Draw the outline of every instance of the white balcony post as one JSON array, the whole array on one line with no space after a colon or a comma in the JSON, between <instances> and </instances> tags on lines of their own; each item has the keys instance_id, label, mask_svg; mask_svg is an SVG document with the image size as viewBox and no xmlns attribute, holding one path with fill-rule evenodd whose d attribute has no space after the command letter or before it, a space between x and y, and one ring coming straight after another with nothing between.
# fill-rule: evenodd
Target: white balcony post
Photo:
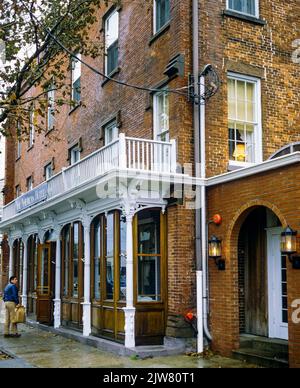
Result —
<instances>
[{"instance_id":1,"label":"white balcony post","mask_svg":"<svg viewBox=\"0 0 300 388\"><path fill-rule=\"evenodd\" d=\"M177 154L176 145L176 141L177 140L173 139L171 141L171 171L169 172L176 173L177 167Z\"/></svg>"},{"instance_id":2,"label":"white balcony post","mask_svg":"<svg viewBox=\"0 0 300 388\"><path fill-rule=\"evenodd\" d=\"M134 212L132 211L127 211L126 214L126 271L126 306L127 307L123 308L125 315L125 347L130 348L135 348L135 308L133 302L134 289L133 288L133 273L134 269L133 262L133 227L132 229Z\"/></svg>"},{"instance_id":3,"label":"white balcony post","mask_svg":"<svg viewBox=\"0 0 300 388\"><path fill-rule=\"evenodd\" d=\"M90 291L91 277L90 273L91 269L90 256L90 226L91 224L89 216L85 216L83 221L84 233L84 291L83 314L83 336L88 337L91 333L91 302Z\"/></svg>"},{"instance_id":4,"label":"white balcony post","mask_svg":"<svg viewBox=\"0 0 300 388\"><path fill-rule=\"evenodd\" d=\"M10 250L9 255L9 279L12 275L13 277L13 259L14 261L13 254L13 249L14 239L9 239L9 246Z\"/></svg>"},{"instance_id":5,"label":"white balcony post","mask_svg":"<svg viewBox=\"0 0 300 388\"><path fill-rule=\"evenodd\" d=\"M27 244L28 240L28 236L24 235L23 234L22 239L24 248L23 257L23 280L22 294L21 296L22 300L22 304L27 310L27 284L28 264L28 248Z\"/></svg>"},{"instance_id":6,"label":"white balcony post","mask_svg":"<svg viewBox=\"0 0 300 388\"><path fill-rule=\"evenodd\" d=\"M126 140L125 135L124 133L120 133L119 136L119 168L122 169L126 169L127 167L126 147Z\"/></svg>"},{"instance_id":7,"label":"white balcony post","mask_svg":"<svg viewBox=\"0 0 300 388\"><path fill-rule=\"evenodd\" d=\"M57 228L55 232L56 236L56 256L55 277L55 289L54 310L54 328L57 329L61 326L61 241L60 234L61 230Z\"/></svg>"}]
</instances>

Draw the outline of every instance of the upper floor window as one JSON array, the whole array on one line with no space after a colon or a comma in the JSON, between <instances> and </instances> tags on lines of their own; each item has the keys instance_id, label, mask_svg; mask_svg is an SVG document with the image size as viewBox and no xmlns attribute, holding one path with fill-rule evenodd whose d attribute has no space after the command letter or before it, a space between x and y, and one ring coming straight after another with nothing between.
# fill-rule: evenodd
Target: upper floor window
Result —
<instances>
[{"instance_id":1,"label":"upper floor window","mask_svg":"<svg viewBox=\"0 0 300 388\"><path fill-rule=\"evenodd\" d=\"M300 142L296 142L288 145L285 145L284 147L280 149L270 156L269 160L275 159L277 158L291 154L295 152L299 152L300 150Z\"/></svg>"},{"instance_id":2,"label":"upper floor window","mask_svg":"<svg viewBox=\"0 0 300 388\"><path fill-rule=\"evenodd\" d=\"M33 179L31 175L30 177L28 177L26 181L26 185L27 191L29 191L33 189Z\"/></svg>"},{"instance_id":3,"label":"upper floor window","mask_svg":"<svg viewBox=\"0 0 300 388\"><path fill-rule=\"evenodd\" d=\"M69 152L70 152L70 164L72 165L80 161L81 155L81 149L79 145L75 145L77 146L72 147Z\"/></svg>"},{"instance_id":4,"label":"upper floor window","mask_svg":"<svg viewBox=\"0 0 300 388\"><path fill-rule=\"evenodd\" d=\"M154 33L158 32L158 31L168 23L170 19L170 0L154 0Z\"/></svg>"},{"instance_id":5,"label":"upper floor window","mask_svg":"<svg viewBox=\"0 0 300 388\"><path fill-rule=\"evenodd\" d=\"M119 28L119 13L116 9L112 14L109 15L105 21L105 74L108 75L112 73L117 68L118 64L118 50Z\"/></svg>"},{"instance_id":6,"label":"upper floor window","mask_svg":"<svg viewBox=\"0 0 300 388\"><path fill-rule=\"evenodd\" d=\"M49 180L52 176L52 161L51 163L47 164L44 169L45 180Z\"/></svg>"},{"instance_id":7,"label":"upper floor window","mask_svg":"<svg viewBox=\"0 0 300 388\"><path fill-rule=\"evenodd\" d=\"M255 78L231 74L228 79L228 110L229 152L230 165L243 166L248 163L258 163L262 161L262 145L261 122L260 89L260 80Z\"/></svg>"},{"instance_id":8,"label":"upper floor window","mask_svg":"<svg viewBox=\"0 0 300 388\"><path fill-rule=\"evenodd\" d=\"M227 8L230 10L244 14L256 17L260 16L259 15L259 7L258 0L227 0Z\"/></svg>"},{"instance_id":9,"label":"upper floor window","mask_svg":"<svg viewBox=\"0 0 300 388\"><path fill-rule=\"evenodd\" d=\"M72 101L77 105L80 103L81 99L81 63L78 59L74 58L72 58L72 76L71 74L72 82ZM76 56L80 59L81 59L81 55L77 54Z\"/></svg>"},{"instance_id":10,"label":"upper floor window","mask_svg":"<svg viewBox=\"0 0 300 388\"><path fill-rule=\"evenodd\" d=\"M17 185L15 188L16 196L17 198L21 196L21 189L20 185Z\"/></svg>"},{"instance_id":11,"label":"upper floor window","mask_svg":"<svg viewBox=\"0 0 300 388\"><path fill-rule=\"evenodd\" d=\"M21 126L19 120L17 123L17 140L16 153L16 157L17 159L21 157L21 137L20 139L21 133Z\"/></svg>"},{"instance_id":12,"label":"upper floor window","mask_svg":"<svg viewBox=\"0 0 300 388\"><path fill-rule=\"evenodd\" d=\"M35 112L33 108L31 108L29 115L29 143L28 145L30 149L33 146L35 138L35 122L34 124L35 116Z\"/></svg>"},{"instance_id":13,"label":"upper floor window","mask_svg":"<svg viewBox=\"0 0 300 388\"><path fill-rule=\"evenodd\" d=\"M47 131L50 131L54 126L55 107L55 94L54 85L51 85L47 93L47 101L48 105L47 112Z\"/></svg>"},{"instance_id":14,"label":"upper floor window","mask_svg":"<svg viewBox=\"0 0 300 388\"><path fill-rule=\"evenodd\" d=\"M104 133L105 145L107 145L111 143L117 139L119 134L118 125L117 127L117 123L115 120L111 122L104 127Z\"/></svg>"},{"instance_id":15,"label":"upper floor window","mask_svg":"<svg viewBox=\"0 0 300 388\"><path fill-rule=\"evenodd\" d=\"M169 141L169 94L165 91L163 91L158 93L154 94L153 108L154 120L154 139L160 141Z\"/></svg>"}]
</instances>

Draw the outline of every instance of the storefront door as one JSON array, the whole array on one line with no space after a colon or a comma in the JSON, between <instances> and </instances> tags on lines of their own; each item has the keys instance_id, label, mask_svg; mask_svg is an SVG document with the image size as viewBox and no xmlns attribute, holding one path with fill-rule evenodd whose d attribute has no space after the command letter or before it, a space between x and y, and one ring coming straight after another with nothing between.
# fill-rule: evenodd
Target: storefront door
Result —
<instances>
[{"instance_id":1,"label":"storefront door","mask_svg":"<svg viewBox=\"0 0 300 388\"><path fill-rule=\"evenodd\" d=\"M42 244L38 246L38 268L37 291L37 320L38 322L50 325L53 319L53 301L52 303L53 295L53 291L51 275L51 244Z\"/></svg>"}]
</instances>

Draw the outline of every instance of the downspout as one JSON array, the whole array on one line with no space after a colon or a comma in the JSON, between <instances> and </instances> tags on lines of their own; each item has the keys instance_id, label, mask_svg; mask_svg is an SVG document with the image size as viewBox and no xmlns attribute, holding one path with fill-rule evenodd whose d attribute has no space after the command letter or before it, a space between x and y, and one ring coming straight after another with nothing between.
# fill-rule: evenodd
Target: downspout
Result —
<instances>
[{"instance_id":1,"label":"downspout","mask_svg":"<svg viewBox=\"0 0 300 388\"><path fill-rule=\"evenodd\" d=\"M211 336L208 329L207 318L207 274L206 251L206 193L205 186L197 187L196 205L195 216L195 239L196 261L196 287L197 309L197 329L198 333L197 340L197 349L198 353L203 353L204 347L204 333L209 340L211 340ZM205 106L200 103L200 95L199 97L198 104L194 103L193 111L194 125L194 146L195 168L195 176L204 179L206 175L205 168ZM199 36L200 32L199 25L199 0L194 0L192 5L193 19L192 25L193 31L193 58L194 90L202 95L204 83L198 84L200 71L199 70ZM203 82L203 77L200 78Z\"/></svg>"}]
</instances>

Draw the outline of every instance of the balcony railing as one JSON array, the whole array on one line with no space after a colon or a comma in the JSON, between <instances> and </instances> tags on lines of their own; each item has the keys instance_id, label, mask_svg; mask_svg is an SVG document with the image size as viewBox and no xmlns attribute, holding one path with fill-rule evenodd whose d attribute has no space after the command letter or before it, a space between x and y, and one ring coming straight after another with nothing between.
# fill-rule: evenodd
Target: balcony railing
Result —
<instances>
[{"instance_id":1,"label":"balcony railing","mask_svg":"<svg viewBox=\"0 0 300 388\"><path fill-rule=\"evenodd\" d=\"M171 174L176 172L176 141L164 142L142 139L125 137L125 134L120 134L119 138L110 144L96 151L80 161L73 165L62 169L62 171L37 187L3 207L3 213L2 222L9 220L26 209L34 206L38 203L60 196L106 173L115 169L144 171Z\"/></svg>"}]
</instances>

